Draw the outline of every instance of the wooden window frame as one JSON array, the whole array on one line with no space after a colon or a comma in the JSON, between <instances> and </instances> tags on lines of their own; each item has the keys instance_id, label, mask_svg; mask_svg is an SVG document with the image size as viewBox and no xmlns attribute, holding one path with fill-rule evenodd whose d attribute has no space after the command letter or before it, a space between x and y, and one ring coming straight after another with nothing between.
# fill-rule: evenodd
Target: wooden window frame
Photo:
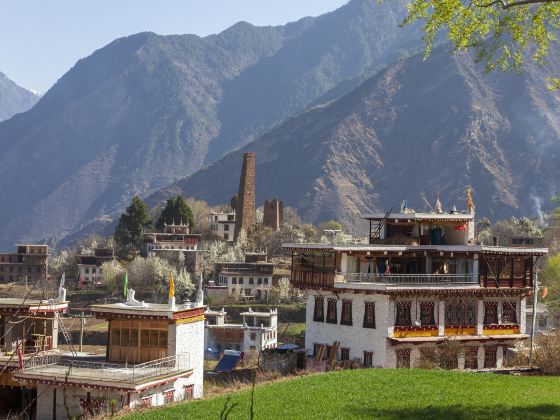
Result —
<instances>
[{"instance_id":1,"label":"wooden window frame","mask_svg":"<svg viewBox=\"0 0 560 420\"><path fill-rule=\"evenodd\" d=\"M337 303L337 299L331 298L330 297L327 301L327 306L326 323L337 324L338 324Z\"/></svg>"},{"instance_id":2,"label":"wooden window frame","mask_svg":"<svg viewBox=\"0 0 560 420\"><path fill-rule=\"evenodd\" d=\"M376 327L375 310L375 302L371 302L367 301L364 304L364 312L363 327L366 328L370 328L375 329ZM370 316L367 315L372 315Z\"/></svg>"},{"instance_id":3,"label":"wooden window frame","mask_svg":"<svg viewBox=\"0 0 560 420\"><path fill-rule=\"evenodd\" d=\"M313 316L313 320L317 322L325 322L324 300L324 298L320 296L316 296L315 299L314 312Z\"/></svg>"},{"instance_id":4,"label":"wooden window frame","mask_svg":"<svg viewBox=\"0 0 560 420\"><path fill-rule=\"evenodd\" d=\"M344 325L351 326L353 325L352 300L348 299L343 299L342 301L342 305L341 316L340 325Z\"/></svg>"},{"instance_id":5,"label":"wooden window frame","mask_svg":"<svg viewBox=\"0 0 560 420\"><path fill-rule=\"evenodd\" d=\"M517 324L517 306L516 302L502 302L502 324Z\"/></svg>"},{"instance_id":6,"label":"wooden window frame","mask_svg":"<svg viewBox=\"0 0 560 420\"><path fill-rule=\"evenodd\" d=\"M366 367L373 367L373 351L364 351L363 354L363 366Z\"/></svg>"},{"instance_id":7,"label":"wooden window frame","mask_svg":"<svg viewBox=\"0 0 560 420\"><path fill-rule=\"evenodd\" d=\"M493 325L498 324L498 302L496 301L491 301L489 302L484 302L484 325ZM489 308L494 308L492 314L489 310Z\"/></svg>"},{"instance_id":8,"label":"wooden window frame","mask_svg":"<svg viewBox=\"0 0 560 420\"><path fill-rule=\"evenodd\" d=\"M412 301L406 301L404 302L398 302L396 303L395 326L412 326L411 313Z\"/></svg>"},{"instance_id":9,"label":"wooden window frame","mask_svg":"<svg viewBox=\"0 0 560 420\"><path fill-rule=\"evenodd\" d=\"M411 351L409 350L398 350L394 353L396 353L396 368L405 368L409 369L411 366L411 361L410 357ZM403 364L403 361L407 362Z\"/></svg>"},{"instance_id":10,"label":"wooden window frame","mask_svg":"<svg viewBox=\"0 0 560 420\"><path fill-rule=\"evenodd\" d=\"M435 317L435 302L428 302L420 302L420 321L422 326L436 326ZM425 312L430 311L427 313Z\"/></svg>"}]
</instances>

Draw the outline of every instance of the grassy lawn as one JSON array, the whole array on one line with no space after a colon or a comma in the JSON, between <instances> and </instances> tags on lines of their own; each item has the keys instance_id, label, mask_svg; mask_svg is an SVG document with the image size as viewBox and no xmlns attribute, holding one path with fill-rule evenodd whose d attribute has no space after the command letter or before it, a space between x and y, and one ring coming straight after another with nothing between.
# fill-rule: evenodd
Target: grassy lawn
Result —
<instances>
[{"instance_id":1,"label":"grassy lawn","mask_svg":"<svg viewBox=\"0 0 560 420\"><path fill-rule=\"evenodd\" d=\"M278 328L278 337L281 341L282 337L285 340L291 338L299 337L301 333L305 330L305 322L301 323L279 323Z\"/></svg>"},{"instance_id":2,"label":"grassy lawn","mask_svg":"<svg viewBox=\"0 0 560 420\"><path fill-rule=\"evenodd\" d=\"M431 419L435 418L456 419L529 419L560 418L560 377L525 377L489 374L414 370L376 369L362 369L314 375L258 386L255 392L255 405L254 410L256 419L296 419L373 418L400 419ZM177 419L181 418L218 419L227 399L227 394L203 400L130 414L126 419ZM250 391L246 390L230 394L230 403L235 404L228 419L247 419L249 415Z\"/></svg>"}]
</instances>

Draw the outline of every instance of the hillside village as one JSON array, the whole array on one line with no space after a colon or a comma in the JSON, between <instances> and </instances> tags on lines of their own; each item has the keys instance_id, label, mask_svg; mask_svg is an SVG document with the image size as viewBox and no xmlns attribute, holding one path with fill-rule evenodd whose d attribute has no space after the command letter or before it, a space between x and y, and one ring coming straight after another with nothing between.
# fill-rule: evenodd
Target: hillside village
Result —
<instances>
[{"instance_id":1,"label":"hillside village","mask_svg":"<svg viewBox=\"0 0 560 420\"><path fill-rule=\"evenodd\" d=\"M293 209L284 208L281 198L268 199L258 208L254 191L259 179L255 171L256 154L248 152L239 166L239 188L229 204L215 209L200 205L206 215L196 214L196 201L177 196L168 200L153 224L150 209L136 197L116 226L113 238L92 237L70 249L51 252L47 245L17 245L14 253L1 253L0 272L4 294L0 300L3 334L3 412L24 413L35 418L93 415L203 398L206 380L227 392L230 378L246 378L263 371L282 375L362 368L434 368L494 372L531 372L549 363L543 355L530 354L531 343L556 333L558 278L548 274L558 258L548 254L558 250L560 220L555 213L548 215L549 227L541 230L537 221L516 218L491 225L486 219L476 219L475 195L467 188L463 209L443 207L443 197L437 197L432 212L416 212L403 200L398 210L363 215L367 228L361 237L346 234L341 224L332 220L319 228L301 223ZM195 220L205 228L198 231Z\"/></svg>"},{"instance_id":2,"label":"hillside village","mask_svg":"<svg viewBox=\"0 0 560 420\"><path fill-rule=\"evenodd\" d=\"M148 31L118 39L80 60L42 96L21 87L0 72L0 354L0 419L292 418L558 418L560 381L560 197L557 186L560 119L560 80L546 70L560 64L560 52L554 38L560 19L560 2L492 2L487 5L459 5L455 15L445 2L352 0L327 13L276 26L239 22L215 35L159 35ZM514 15L510 29L499 26Z\"/></svg>"}]
</instances>

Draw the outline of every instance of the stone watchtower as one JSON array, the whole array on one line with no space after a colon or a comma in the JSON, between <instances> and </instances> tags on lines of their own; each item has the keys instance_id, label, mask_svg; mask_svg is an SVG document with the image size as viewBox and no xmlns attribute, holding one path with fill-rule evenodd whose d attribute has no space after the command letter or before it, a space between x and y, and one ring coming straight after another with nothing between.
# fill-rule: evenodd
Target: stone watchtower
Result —
<instances>
[{"instance_id":1,"label":"stone watchtower","mask_svg":"<svg viewBox=\"0 0 560 420\"><path fill-rule=\"evenodd\" d=\"M283 205L282 201L277 198L271 200L266 198L264 205L264 211L263 224L277 231L280 230L283 223Z\"/></svg>"},{"instance_id":2,"label":"stone watchtower","mask_svg":"<svg viewBox=\"0 0 560 420\"><path fill-rule=\"evenodd\" d=\"M243 162L239 185L239 189L236 208L236 217L234 238L236 240L242 228L246 230L256 225L256 208L255 185L255 152L245 152L243 158Z\"/></svg>"}]
</instances>

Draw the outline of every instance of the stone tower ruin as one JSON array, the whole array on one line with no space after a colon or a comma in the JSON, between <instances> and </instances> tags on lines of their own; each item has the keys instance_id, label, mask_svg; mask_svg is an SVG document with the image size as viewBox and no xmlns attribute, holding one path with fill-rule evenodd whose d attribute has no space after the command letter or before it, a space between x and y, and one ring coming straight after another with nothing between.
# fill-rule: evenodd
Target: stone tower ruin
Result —
<instances>
[{"instance_id":1,"label":"stone tower ruin","mask_svg":"<svg viewBox=\"0 0 560 420\"><path fill-rule=\"evenodd\" d=\"M264 213L263 224L277 231L280 230L283 223L283 205L282 201L277 198L271 199L266 199L264 205Z\"/></svg>"},{"instance_id":2,"label":"stone tower ruin","mask_svg":"<svg viewBox=\"0 0 560 420\"><path fill-rule=\"evenodd\" d=\"M248 230L256 225L256 208L255 175L255 152L245 152L243 158L243 162L239 186L236 209L236 220L235 225L234 238L237 239L242 228L243 229Z\"/></svg>"}]
</instances>

